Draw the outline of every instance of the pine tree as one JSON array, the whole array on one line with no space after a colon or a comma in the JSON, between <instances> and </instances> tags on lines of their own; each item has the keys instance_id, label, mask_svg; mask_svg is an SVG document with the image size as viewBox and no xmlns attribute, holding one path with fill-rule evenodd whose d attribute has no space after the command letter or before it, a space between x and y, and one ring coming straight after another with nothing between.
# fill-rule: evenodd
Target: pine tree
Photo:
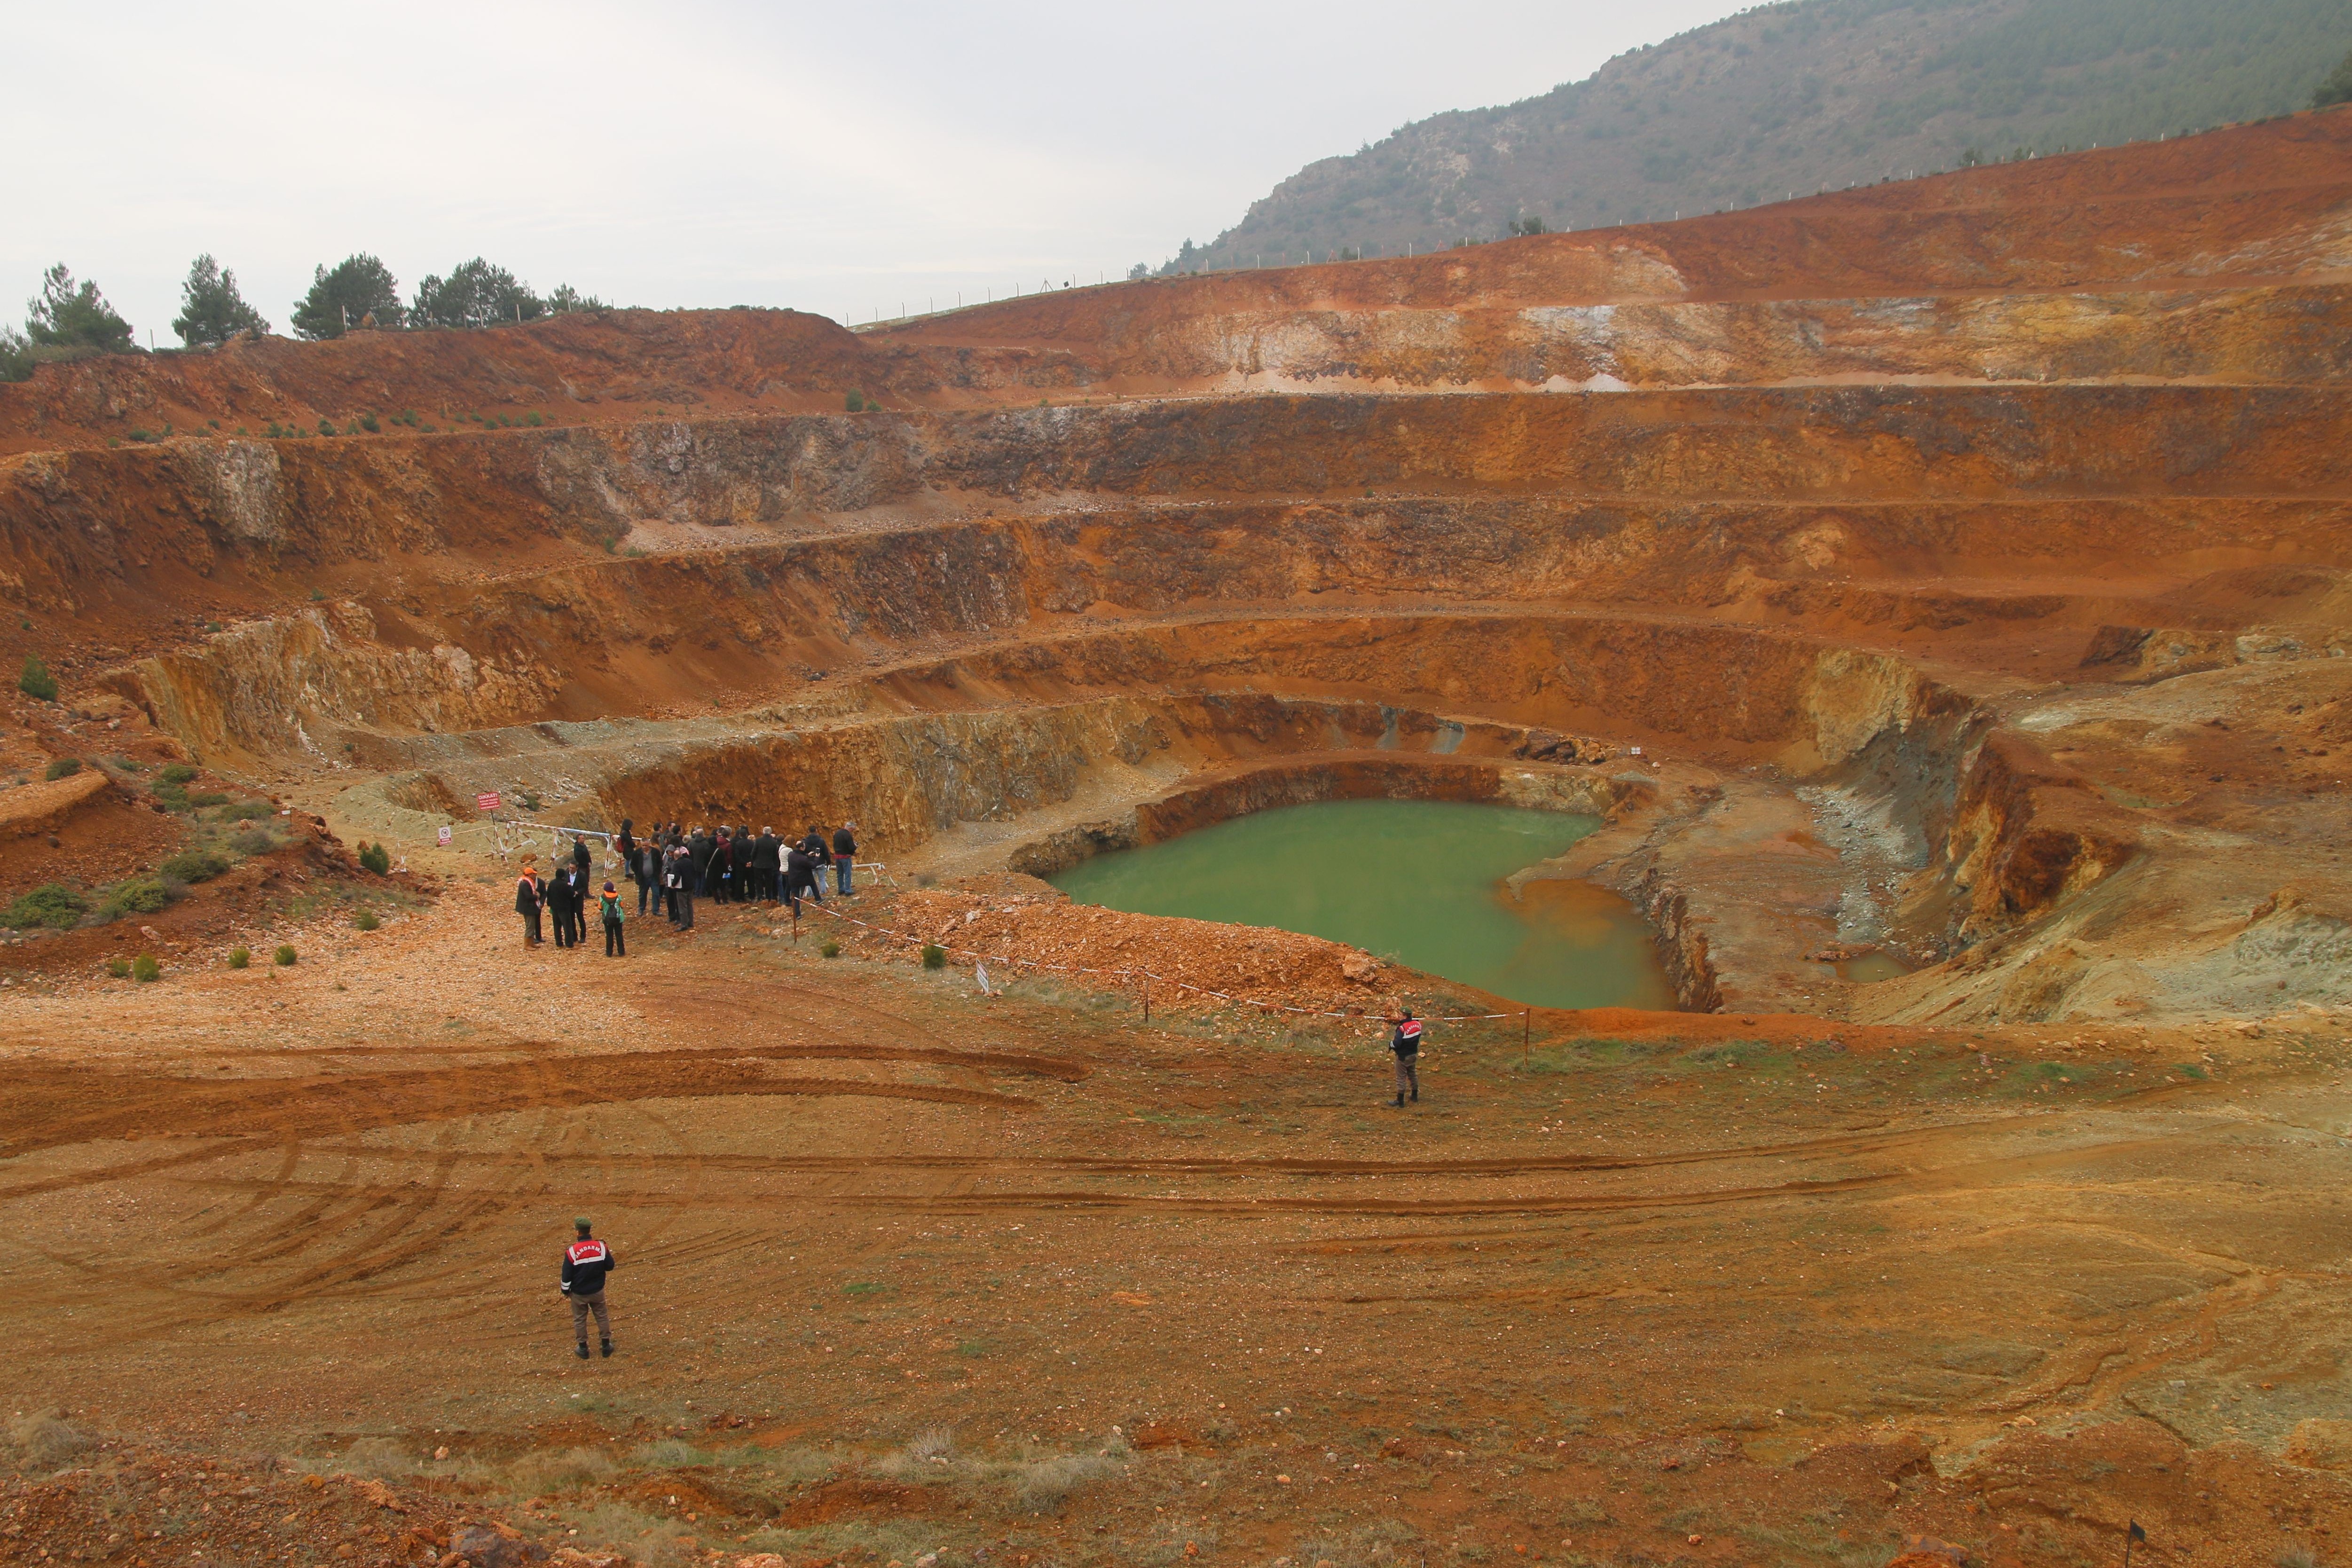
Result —
<instances>
[{"instance_id":1,"label":"pine tree","mask_svg":"<svg viewBox=\"0 0 2352 1568\"><path fill-rule=\"evenodd\" d=\"M347 258L331 270L320 266L314 269L314 282L306 298L295 305L290 323L299 336L312 340L335 338L360 325L373 313L379 327L389 329L402 326L404 317L395 278L379 258L361 252Z\"/></svg>"},{"instance_id":2,"label":"pine tree","mask_svg":"<svg viewBox=\"0 0 2352 1568\"><path fill-rule=\"evenodd\" d=\"M42 294L30 301L26 331L35 346L124 353L135 351L132 330L109 305L94 282L77 283L62 261L44 273Z\"/></svg>"},{"instance_id":3,"label":"pine tree","mask_svg":"<svg viewBox=\"0 0 2352 1568\"><path fill-rule=\"evenodd\" d=\"M206 252L195 259L184 284L184 307L172 327L190 348L218 345L244 333L265 334L269 325L258 311L241 298L233 272L220 269L212 255Z\"/></svg>"},{"instance_id":4,"label":"pine tree","mask_svg":"<svg viewBox=\"0 0 2352 1568\"><path fill-rule=\"evenodd\" d=\"M415 325L450 328L479 328L534 320L546 313L546 303L516 279L510 272L478 257L454 268L446 279L428 275L417 288L412 312Z\"/></svg>"}]
</instances>

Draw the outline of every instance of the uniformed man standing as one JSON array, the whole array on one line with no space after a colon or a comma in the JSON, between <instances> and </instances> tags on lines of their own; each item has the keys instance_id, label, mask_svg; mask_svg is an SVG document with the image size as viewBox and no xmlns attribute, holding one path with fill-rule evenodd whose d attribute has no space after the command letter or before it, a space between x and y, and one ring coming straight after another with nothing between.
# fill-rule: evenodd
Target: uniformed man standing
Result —
<instances>
[{"instance_id":1,"label":"uniformed man standing","mask_svg":"<svg viewBox=\"0 0 2352 1568\"><path fill-rule=\"evenodd\" d=\"M605 1275L618 1263L608 1245L592 1237L591 1220L584 1216L574 1219L578 1237L566 1248L562 1265L560 1290L570 1300L575 1330L576 1353L580 1359L588 1359L587 1323L592 1311L599 1331L602 1354L609 1358L614 1351L604 1295Z\"/></svg>"},{"instance_id":2,"label":"uniformed man standing","mask_svg":"<svg viewBox=\"0 0 2352 1568\"><path fill-rule=\"evenodd\" d=\"M1408 1094L1413 1102L1418 1101L1417 1061L1423 1033L1423 1026L1407 1008L1396 1021L1391 1045L1395 1062L1396 1094L1394 1104L1400 1108L1407 1103Z\"/></svg>"}]
</instances>

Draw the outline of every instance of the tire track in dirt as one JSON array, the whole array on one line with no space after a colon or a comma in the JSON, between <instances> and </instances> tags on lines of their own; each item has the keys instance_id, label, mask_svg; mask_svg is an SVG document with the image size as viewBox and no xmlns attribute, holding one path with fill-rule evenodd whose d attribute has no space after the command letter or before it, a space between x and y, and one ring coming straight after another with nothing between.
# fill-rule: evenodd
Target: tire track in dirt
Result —
<instances>
[{"instance_id":1,"label":"tire track in dirt","mask_svg":"<svg viewBox=\"0 0 2352 1568\"><path fill-rule=\"evenodd\" d=\"M12 1154L146 1131L162 1123L178 1136L316 1136L469 1114L499 1114L538 1108L716 1095L860 1095L1028 1110L1035 1101L989 1090L837 1079L773 1077L746 1068L745 1061L845 1059L883 1061L952 1059L952 1053L776 1048L750 1051L692 1051L543 1058L466 1068L379 1073L299 1080L247 1079L225 1085L172 1079L131 1080L118 1075L51 1073L29 1082L0 1076L0 1132ZM1063 1077L1061 1066L1034 1066L1018 1058L962 1058L980 1068ZM18 1194L0 1187L0 1201Z\"/></svg>"}]
</instances>

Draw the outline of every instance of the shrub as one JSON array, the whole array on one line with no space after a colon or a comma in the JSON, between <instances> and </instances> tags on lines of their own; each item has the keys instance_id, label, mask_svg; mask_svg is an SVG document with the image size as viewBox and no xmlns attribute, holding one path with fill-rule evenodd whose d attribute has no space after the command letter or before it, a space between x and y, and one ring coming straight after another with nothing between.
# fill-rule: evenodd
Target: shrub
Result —
<instances>
[{"instance_id":1,"label":"shrub","mask_svg":"<svg viewBox=\"0 0 2352 1568\"><path fill-rule=\"evenodd\" d=\"M173 901L173 893L160 879L153 877L133 877L117 884L107 892L100 907L101 917L111 920L132 914L151 914L162 910Z\"/></svg>"},{"instance_id":2,"label":"shrub","mask_svg":"<svg viewBox=\"0 0 2352 1568\"><path fill-rule=\"evenodd\" d=\"M945 967L948 956L944 948L936 943L928 943L921 950L921 965L928 970L939 970Z\"/></svg>"},{"instance_id":3,"label":"shrub","mask_svg":"<svg viewBox=\"0 0 2352 1568\"><path fill-rule=\"evenodd\" d=\"M281 944L275 949L273 955L273 963L278 966L293 966L297 961L296 950L290 945Z\"/></svg>"},{"instance_id":4,"label":"shrub","mask_svg":"<svg viewBox=\"0 0 2352 1568\"><path fill-rule=\"evenodd\" d=\"M2348 54L2315 91L2312 102L2314 108L2324 108L2352 100L2352 54Z\"/></svg>"},{"instance_id":5,"label":"shrub","mask_svg":"<svg viewBox=\"0 0 2352 1568\"><path fill-rule=\"evenodd\" d=\"M106 965L107 971L110 977L121 979L129 977L131 971L130 962L120 955L108 958Z\"/></svg>"},{"instance_id":6,"label":"shrub","mask_svg":"<svg viewBox=\"0 0 2352 1568\"><path fill-rule=\"evenodd\" d=\"M362 414L359 422L360 427L372 434L379 432L381 427L377 416L372 412Z\"/></svg>"},{"instance_id":7,"label":"shrub","mask_svg":"<svg viewBox=\"0 0 2352 1568\"><path fill-rule=\"evenodd\" d=\"M380 876L390 874L391 859L387 847L380 841L373 845L362 841L357 857L360 865L365 869Z\"/></svg>"},{"instance_id":8,"label":"shrub","mask_svg":"<svg viewBox=\"0 0 2352 1568\"><path fill-rule=\"evenodd\" d=\"M13 1441L27 1459L37 1466L54 1467L94 1445L91 1437L65 1420L61 1412L53 1407L12 1420L8 1432Z\"/></svg>"},{"instance_id":9,"label":"shrub","mask_svg":"<svg viewBox=\"0 0 2352 1568\"><path fill-rule=\"evenodd\" d=\"M1118 1467L1108 1458L1090 1455L1062 1455L1021 1464L1009 1479L1018 1506L1034 1512L1048 1512L1055 1509L1074 1491L1089 1483L1116 1473Z\"/></svg>"},{"instance_id":10,"label":"shrub","mask_svg":"<svg viewBox=\"0 0 2352 1568\"><path fill-rule=\"evenodd\" d=\"M62 884L52 882L34 889L18 897L1 917L11 928L23 929L43 927L68 931L79 924L85 911L84 900Z\"/></svg>"},{"instance_id":11,"label":"shrub","mask_svg":"<svg viewBox=\"0 0 2352 1568\"><path fill-rule=\"evenodd\" d=\"M19 676L18 688L23 694L43 701L54 701L58 694L57 682L39 656L27 654Z\"/></svg>"},{"instance_id":12,"label":"shrub","mask_svg":"<svg viewBox=\"0 0 2352 1568\"><path fill-rule=\"evenodd\" d=\"M152 983L160 979L160 963L152 954L142 953L132 962L131 972L134 979L141 984Z\"/></svg>"},{"instance_id":13,"label":"shrub","mask_svg":"<svg viewBox=\"0 0 2352 1568\"><path fill-rule=\"evenodd\" d=\"M173 812L184 812L190 809L190 803L184 789L178 785L167 784L158 784L152 793L155 798Z\"/></svg>"},{"instance_id":14,"label":"shrub","mask_svg":"<svg viewBox=\"0 0 2352 1568\"><path fill-rule=\"evenodd\" d=\"M266 801L249 799L232 803L222 808L217 819L223 822L247 822L265 819L277 816L276 809Z\"/></svg>"},{"instance_id":15,"label":"shrub","mask_svg":"<svg viewBox=\"0 0 2352 1568\"><path fill-rule=\"evenodd\" d=\"M523 417L523 423L531 427L540 427L545 423L540 411L533 410L527 413Z\"/></svg>"},{"instance_id":16,"label":"shrub","mask_svg":"<svg viewBox=\"0 0 2352 1568\"><path fill-rule=\"evenodd\" d=\"M194 779L198 774L198 769L188 764L176 763L164 766L158 774L159 782L165 784L184 784Z\"/></svg>"},{"instance_id":17,"label":"shrub","mask_svg":"<svg viewBox=\"0 0 2352 1568\"><path fill-rule=\"evenodd\" d=\"M232 948L226 956L226 962L229 968L236 970L243 970L248 967L251 956L249 949L242 945L238 945Z\"/></svg>"},{"instance_id":18,"label":"shrub","mask_svg":"<svg viewBox=\"0 0 2352 1568\"><path fill-rule=\"evenodd\" d=\"M336 429L331 420L321 416L317 424L318 432L322 436L331 437L337 434Z\"/></svg>"},{"instance_id":19,"label":"shrub","mask_svg":"<svg viewBox=\"0 0 2352 1568\"><path fill-rule=\"evenodd\" d=\"M186 850L163 860L161 869L163 876L187 883L199 883L219 876L228 869L229 861L219 854L206 850Z\"/></svg>"},{"instance_id":20,"label":"shrub","mask_svg":"<svg viewBox=\"0 0 2352 1568\"><path fill-rule=\"evenodd\" d=\"M526 1493L539 1495L575 1490L593 1486L613 1477L618 1467L611 1457L598 1449L576 1447L559 1454L530 1453L513 1462L509 1471L517 1489Z\"/></svg>"},{"instance_id":21,"label":"shrub","mask_svg":"<svg viewBox=\"0 0 2352 1568\"><path fill-rule=\"evenodd\" d=\"M267 853L278 847L275 838L265 830L249 827L241 830L233 836L229 841L230 847L238 855L249 857Z\"/></svg>"},{"instance_id":22,"label":"shrub","mask_svg":"<svg viewBox=\"0 0 2352 1568\"><path fill-rule=\"evenodd\" d=\"M216 620L207 620L205 624L205 632L216 634L225 630L224 624Z\"/></svg>"},{"instance_id":23,"label":"shrub","mask_svg":"<svg viewBox=\"0 0 2352 1568\"><path fill-rule=\"evenodd\" d=\"M44 778L52 782L73 775L81 770L82 764L79 759L72 757L61 757L51 762L45 771Z\"/></svg>"},{"instance_id":24,"label":"shrub","mask_svg":"<svg viewBox=\"0 0 2352 1568\"><path fill-rule=\"evenodd\" d=\"M322 589L314 587L310 592L310 600L313 603L323 602L327 596Z\"/></svg>"},{"instance_id":25,"label":"shrub","mask_svg":"<svg viewBox=\"0 0 2352 1568\"><path fill-rule=\"evenodd\" d=\"M864 411L866 405L866 402L861 391L852 390L845 395L845 407L847 412L854 413Z\"/></svg>"},{"instance_id":26,"label":"shrub","mask_svg":"<svg viewBox=\"0 0 2352 1568\"><path fill-rule=\"evenodd\" d=\"M192 807L205 808L227 805L230 796L222 793L205 793L188 796L188 803Z\"/></svg>"},{"instance_id":27,"label":"shrub","mask_svg":"<svg viewBox=\"0 0 2352 1568\"><path fill-rule=\"evenodd\" d=\"M822 957L827 959L835 959L840 955L842 949L838 941L829 938L821 944L819 951Z\"/></svg>"},{"instance_id":28,"label":"shrub","mask_svg":"<svg viewBox=\"0 0 2352 1568\"><path fill-rule=\"evenodd\" d=\"M372 909L362 908L357 911L353 921L354 927L361 931L372 931L380 928L381 920Z\"/></svg>"}]
</instances>

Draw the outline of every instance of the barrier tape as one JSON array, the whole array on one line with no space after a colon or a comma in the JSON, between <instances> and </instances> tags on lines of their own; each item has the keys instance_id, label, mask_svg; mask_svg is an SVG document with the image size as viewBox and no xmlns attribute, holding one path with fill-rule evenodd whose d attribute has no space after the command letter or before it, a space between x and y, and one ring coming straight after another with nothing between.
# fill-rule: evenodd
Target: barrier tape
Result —
<instances>
[{"instance_id":1,"label":"barrier tape","mask_svg":"<svg viewBox=\"0 0 2352 1568\"><path fill-rule=\"evenodd\" d=\"M1142 968L1108 969L1040 963L1010 955L986 953L935 943L929 939L876 925L834 910L814 898L808 900L814 909L837 921L852 925L898 942L920 945L940 945L950 956L968 958L977 963L997 963L1003 966L1066 973L1133 978L1137 976L1185 992L1213 997L1236 1005L1305 1016L1350 1020L1380 1016L1299 1007L1237 996L1176 980ZM1498 1020L1522 1016L1517 1012L1479 1015L1435 1016L1421 1020L1426 1023Z\"/></svg>"}]
</instances>

